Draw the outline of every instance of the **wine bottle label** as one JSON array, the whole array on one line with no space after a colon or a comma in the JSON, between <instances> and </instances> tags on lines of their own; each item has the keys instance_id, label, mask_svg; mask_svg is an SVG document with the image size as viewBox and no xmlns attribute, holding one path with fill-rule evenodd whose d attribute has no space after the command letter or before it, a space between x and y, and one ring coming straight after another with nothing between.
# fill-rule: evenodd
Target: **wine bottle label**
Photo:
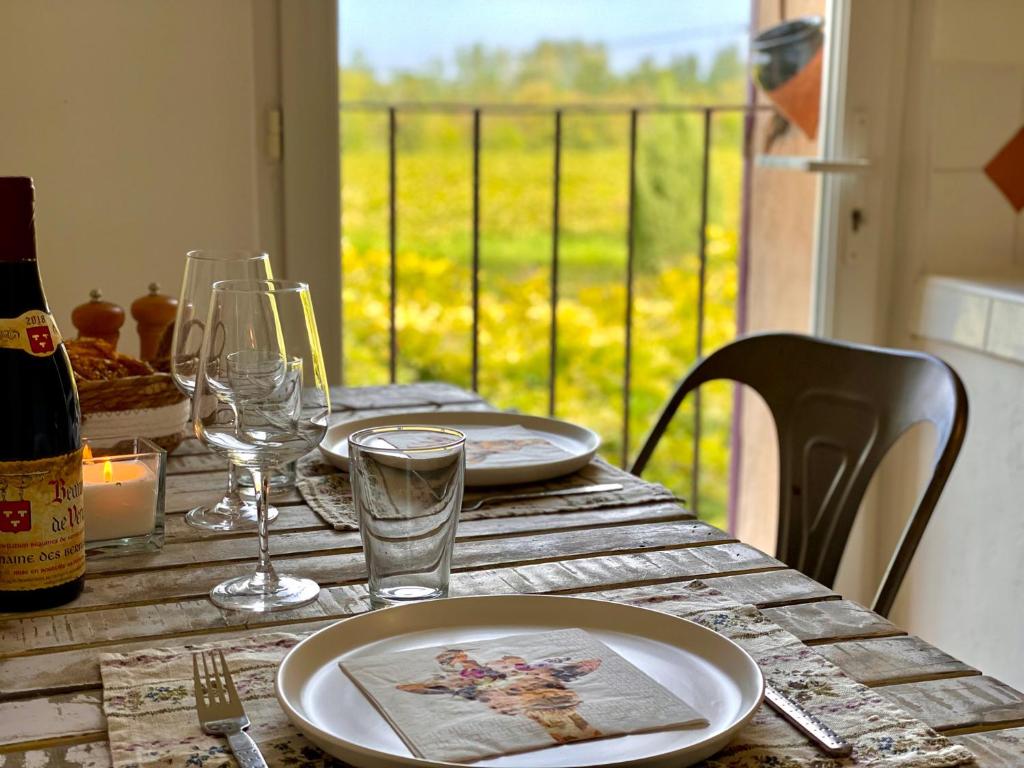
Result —
<instances>
[{"instance_id":1,"label":"wine bottle label","mask_svg":"<svg viewBox=\"0 0 1024 768\"><path fill-rule=\"evenodd\" d=\"M0 319L0 348L19 349L37 357L46 357L53 354L62 339L51 315L40 310L30 310L15 318Z\"/></svg>"},{"instance_id":2,"label":"wine bottle label","mask_svg":"<svg viewBox=\"0 0 1024 768\"><path fill-rule=\"evenodd\" d=\"M82 466L82 449L62 456L30 461L0 462L0 591L19 591L49 588L74 580L83 574L85 569L85 535Z\"/></svg>"}]
</instances>

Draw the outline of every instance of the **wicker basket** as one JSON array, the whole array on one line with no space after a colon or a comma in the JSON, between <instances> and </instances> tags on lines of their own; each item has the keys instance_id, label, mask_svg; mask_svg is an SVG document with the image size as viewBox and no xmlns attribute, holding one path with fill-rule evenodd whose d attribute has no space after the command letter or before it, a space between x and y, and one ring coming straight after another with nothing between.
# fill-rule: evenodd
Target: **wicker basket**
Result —
<instances>
[{"instance_id":1,"label":"wicker basket","mask_svg":"<svg viewBox=\"0 0 1024 768\"><path fill-rule=\"evenodd\" d=\"M179 391L168 373L156 373L151 375L128 377L103 381L79 380L78 389L83 421L82 430L85 437L135 436L148 438L170 453L184 440L189 416L189 405L187 397Z\"/></svg>"}]
</instances>

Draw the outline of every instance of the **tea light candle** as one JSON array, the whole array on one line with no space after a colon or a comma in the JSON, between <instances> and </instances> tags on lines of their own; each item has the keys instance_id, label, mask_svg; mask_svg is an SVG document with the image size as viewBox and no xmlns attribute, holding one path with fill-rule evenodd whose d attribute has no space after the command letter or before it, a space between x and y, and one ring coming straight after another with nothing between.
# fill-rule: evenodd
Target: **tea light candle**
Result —
<instances>
[{"instance_id":1,"label":"tea light candle","mask_svg":"<svg viewBox=\"0 0 1024 768\"><path fill-rule=\"evenodd\" d=\"M102 541L143 535L153 530L156 516L157 486L156 476L144 462L129 458L118 458L112 459L86 461L83 466L86 541Z\"/></svg>"}]
</instances>

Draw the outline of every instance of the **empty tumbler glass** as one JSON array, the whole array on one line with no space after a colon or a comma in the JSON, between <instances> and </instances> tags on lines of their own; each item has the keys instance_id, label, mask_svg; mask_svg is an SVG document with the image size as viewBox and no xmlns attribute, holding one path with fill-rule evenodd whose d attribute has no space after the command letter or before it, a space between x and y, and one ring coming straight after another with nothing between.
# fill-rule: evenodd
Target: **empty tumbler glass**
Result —
<instances>
[{"instance_id":1,"label":"empty tumbler glass","mask_svg":"<svg viewBox=\"0 0 1024 768\"><path fill-rule=\"evenodd\" d=\"M465 460L465 435L455 429L412 425L368 428L349 436L350 477L369 576L369 589L372 606L379 607L447 596L453 547L463 495Z\"/></svg>"}]
</instances>

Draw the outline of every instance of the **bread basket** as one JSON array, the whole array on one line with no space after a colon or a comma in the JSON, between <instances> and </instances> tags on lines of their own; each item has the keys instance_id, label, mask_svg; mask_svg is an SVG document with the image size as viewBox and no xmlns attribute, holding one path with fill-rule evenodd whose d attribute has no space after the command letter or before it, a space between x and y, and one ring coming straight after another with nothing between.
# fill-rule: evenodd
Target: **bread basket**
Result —
<instances>
[{"instance_id":1,"label":"bread basket","mask_svg":"<svg viewBox=\"0 0 1024 768\"><path fill-rule=\"evenodd\" d=\"M98 439L120 436L147 437L169 453L173 452L185 438L190 412L190 401L175 385L170 375L166 373L147 374L99 381L79 379L77 383L82 414L82 432L84 437Z\"/></svg>"}]
</instances>

